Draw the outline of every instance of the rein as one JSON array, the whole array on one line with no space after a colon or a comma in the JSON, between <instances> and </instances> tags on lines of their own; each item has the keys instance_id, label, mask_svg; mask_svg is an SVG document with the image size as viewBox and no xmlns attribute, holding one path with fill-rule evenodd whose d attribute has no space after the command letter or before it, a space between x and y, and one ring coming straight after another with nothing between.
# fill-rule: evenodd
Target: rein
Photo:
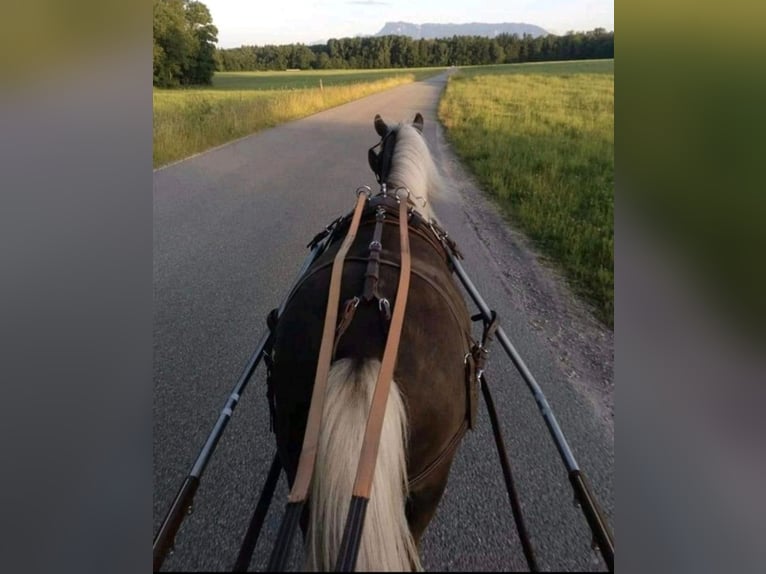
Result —
<instances>
[{"instance_id":1,"label":"rein","mask_svg":"<svg viewBox=\"0 0 766 574\"><path fill-rule=\"evenodd\" d=\"M410 284L411 261L409 243L409 207L406 201L406 197L396 197L399 207L399 220L401 259L398 289L380 369L374 390L361 450L350 506L336 569L352 572L357 559L366 509L370 497L387 400L396 363ZM370 198L358 193L357 203L344 241L334 258L326 312L314 385L298 467L276 543L270 558L268 569L272 571L284 570L303 508L308 497L316 459L327 382L331 361L338 337L343 331L336 328L343 270L346 256L357 234L365 204ZM368 300L376 296L377 267L381 248L380 241L385 210L377 208L375 238L370 246L371 253L363 296ZM353 310L350 317L346 316L341 320L341 327L353 318Z\"/></svg>"},{"instance_id":2,"label":"rein","mask_svg":"<svg viewBox=\"0 0 766 574\"><path fill-rule=\"evenodd\" d=\"M388 396L396 362L409 290L411 263L408 227L408 208L406 202L397 197L400 201L399 222L401 253L401 268L396 298L385 348L370 408L364 437L344 533L336 565L336 571L353 571L357 560L366 510L370 496Z\"/></svg>"},{"instance_id":3,"label":"rein","mask_svg":"<svg viewBox=\"0 0 766 574\"><path fill-rule=\"evenodd\" d=\"M333 336L337 319L338 304L345 256L354 241L365 203L368 198L363 194L358 192L356 205L348 233L336 256L332 271L328 300L315 380L302 448L295 480L288 497L288 501L275 546L271 554L268 570L273 571L284 571L290 549L308 493L314 469L326 389L330 366Z\"/></svg>"}]
</instances>

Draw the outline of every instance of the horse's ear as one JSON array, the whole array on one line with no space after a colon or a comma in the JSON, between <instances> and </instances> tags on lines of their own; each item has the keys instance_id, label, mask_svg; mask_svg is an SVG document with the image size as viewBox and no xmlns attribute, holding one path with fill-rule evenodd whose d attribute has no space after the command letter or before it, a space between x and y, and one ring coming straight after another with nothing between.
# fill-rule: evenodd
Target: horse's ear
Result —
<instances>
[{"instance_id":1,"label":"horse's ear","mask_svg":"<svg viewBox=\"0 0 766 574\"><path fill-rule=\"evenodd\" d=\"M413 125L421 134L423 129L424 120L423 116L418 112L415 117L414 122L413 120Z\"/></svg>"},{"instance_id":2,"label":"horse's ear","mask_svg":"<svg viewBox=\"0 0 766 574\"><path fill-rule=\"evenodd\" d=\"M374 124L376 132L383 138L388 132L388 127L379 114L376 114L374 120Z\"/></svg>"}]
</instances>

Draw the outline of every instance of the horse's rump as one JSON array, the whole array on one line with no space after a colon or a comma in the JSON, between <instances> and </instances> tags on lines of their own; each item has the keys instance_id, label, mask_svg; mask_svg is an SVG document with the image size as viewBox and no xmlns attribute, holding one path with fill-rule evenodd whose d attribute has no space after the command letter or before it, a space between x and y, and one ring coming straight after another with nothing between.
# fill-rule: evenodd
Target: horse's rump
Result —
<instances>
[{"instance_id":1,"label":"horse's rump","mask_svg":"<svg viewBox=\"0 0 766 574\"><path fill-rule=\"evenodd\" d=\"M407 454L408 476L415 498L420 488L427 493L430 470L442 482L446 477L458 439L465 432L468 407L468 392L463 358L470 349L470 319L462 296L452 278L444 254L436 243L425 239L425 232L410 229L412 276L394 378L404 399L410 430L409 450ZM274 360L271 379L275 396L277 445L291 484L297 467L312 391L321 339L333 259L341 243L336 240L311 266L282 313L275 333ZM369 358L382 359L388 329L375 299L368 303L361 301L352 321L339 341L334 360L349 358L360 362ZM361 295L375 221L365 218L346 258L340 300L341 311L345 301ZM378 291L394 308L399 274L400 246L396 218L388 214L392 224L384 224ZM441 483L427 498L440 498L443 487ZM417 513L417 509L408 508L409 514Z\"/></svg>"}]
</instances>

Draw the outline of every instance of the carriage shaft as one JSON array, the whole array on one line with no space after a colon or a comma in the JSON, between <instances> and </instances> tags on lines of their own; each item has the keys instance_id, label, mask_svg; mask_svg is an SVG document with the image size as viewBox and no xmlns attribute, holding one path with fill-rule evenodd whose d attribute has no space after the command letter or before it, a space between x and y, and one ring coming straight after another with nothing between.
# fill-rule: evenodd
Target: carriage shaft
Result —
<instances>
[{"instance_id":1,"label":"carriage shaft","mask_svg":"<svg viewBox=\"0 0 766 574\"><path fill-rule=\"evenodd\" d=\"M249 359L241 375L229 396L215 424L163 521L153 541L153 557L154 571L159 571L169 551L173 548L176 536L181 524L186 516L191 513L194 497L205 469L252 375L260 362L272 336L271 330L267 330ZM311 251L304 261L289 293L282 302L278 310L278 315L281 314L295 286L308 268L322 250L325 244L322 240L312 246Z\"/></svg>"},{"instance_id":2,"label":"carriage shaft","mask_svg":"<svg viewBox=\"0 0 766 574\"><path fill-rule=\"evenodd\" d=\"M594 542L598 547L610 572L614 570L614 545L613 538L601 511L586 482L584 473L580 470L579 466L548 402L542 390L532 374L506 335L502 327L497 327L496 336L531 391L567 470L574 492L593 535ZM447 248L446 237L439 235L440 240L447 250L448 255L461 282L479 309L485 321L490 322L493 318L491 310L478 292L455 255Z\"/></svg>"},{"instance_id":3,"label":"carriage shaft","mask_svg":"<svg viewBox=\"0 0 766 574\"><path fill-rule=\"evenodd\" d=\"M502 327L498 326L496 330L496 335L501 345L508 355L532 392L539 409L552 436L561 457L568 471L579 470L579 466L558 423L554 414L542 390L532 374L506 335ZM460 280L479 309L485 321L491 321L492 317L491 310L478 292L458 260L448 251L450 258Z\"/></svg>"}]
</instances>

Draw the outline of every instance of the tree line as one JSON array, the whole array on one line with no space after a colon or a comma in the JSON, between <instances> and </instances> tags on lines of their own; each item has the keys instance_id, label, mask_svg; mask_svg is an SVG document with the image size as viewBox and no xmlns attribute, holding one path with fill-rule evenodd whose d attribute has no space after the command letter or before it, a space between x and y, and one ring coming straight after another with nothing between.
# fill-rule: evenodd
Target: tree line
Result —
<instances>
[{"instance_id":1,"label":"tree line","mask_svg":"<svg viewBox=\"0 0 766 574\"><path fill-rule=\"evenodd\" d=\"M614 33L598 28L589 32L571 32L562 36L551 35L535 37L504 34L491 38L476 36L457 36L441 39L415 39L399 35L330 39L327 43L309 46L302 44L254 46L225 49L216 48L218 30L206 5L198 0L153 0L153 84L159 87L211 84L215 71L244 71L302 69L363 69L459 66L557 60L614 58Z\"/></svg>"},{"instance_id":2,"label":"tree line","mask_svg":"<svg viewBox=\"0 0 766 574\"><path fill-rule=\"evenodd\" d=\"M475 36L455 36L443 39L415 39L405 36L363 37L331 39L325 44L307 46L302 44L254 46L215 50L216 68L222 71L246 71L300 69L362 69L461 66L559 60L614 58L614 32L608 32L601 27L588 32L570 32L563 36L549 35L536 37L504 34L491 38Z\"/></svg>"},{"instance_id":3,"label":"tree line","mask_svg":"<svg viewBox=\"0 0 766 574\"><path fill-rule=\"evenodd\" d=\"M210 12L206 5L201 2L193 0L153 0L153 85L161 87L177 87L183 85L211 84L217 65L216 53L217 29L213 24Z\"/></svg>"}]
</instances>

